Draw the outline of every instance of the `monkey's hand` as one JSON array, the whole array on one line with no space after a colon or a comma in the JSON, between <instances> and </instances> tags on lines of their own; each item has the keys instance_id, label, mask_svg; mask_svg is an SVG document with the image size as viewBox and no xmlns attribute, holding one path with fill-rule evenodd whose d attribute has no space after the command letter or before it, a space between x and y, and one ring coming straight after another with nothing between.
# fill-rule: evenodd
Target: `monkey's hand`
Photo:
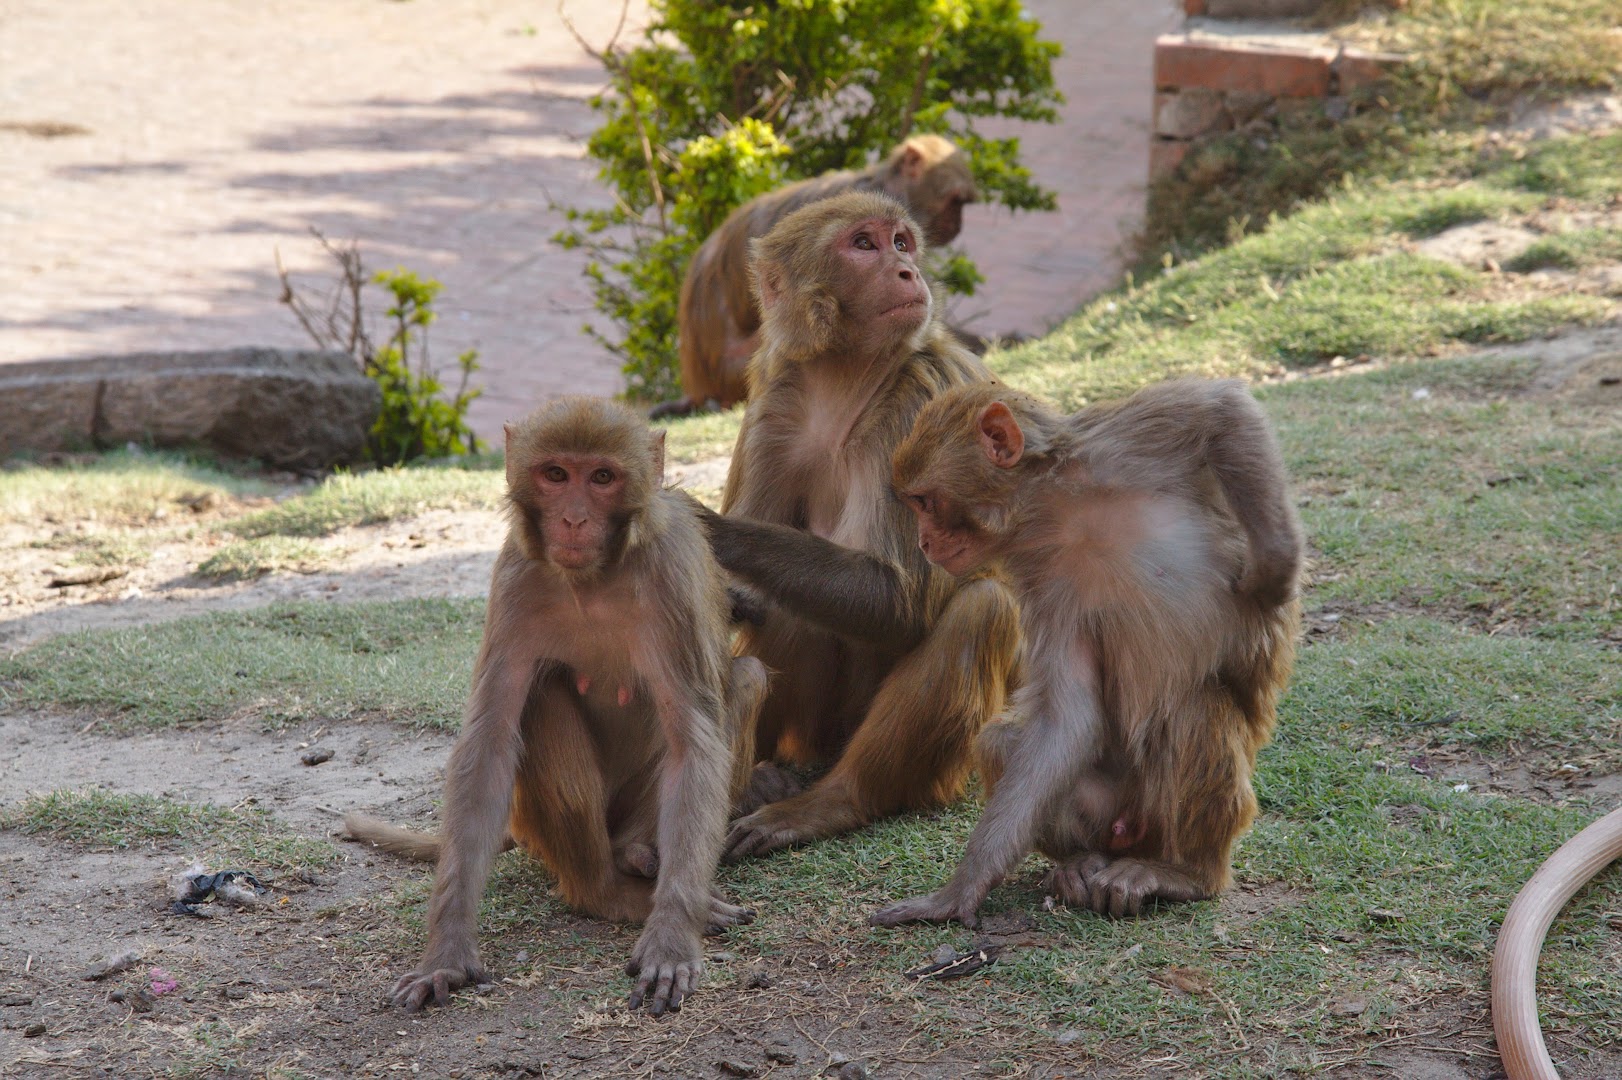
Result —
<instances>
[{"instance_id":1,"label":"monkey's hand","mask_svg":"<svg viewBox=\"0 0 1622 1080\"><path fill-rule=\"evenodd\" d=\"M427 1005L447 1006L452 992L465 987L487 984L494 980L474 955L463 960L443 962L434 958L425 958L419 969L400 978L390 994L390 1003L412 1012L419 1011Z\"/></svg>"},{"instance_id":2,"label":"monkey's hand","mask_svg":"<svg viewBox=\"0 0 1622 1080\"><path fill-rule=\"evenodd\" d=\"M1169 865L1128 857L1113 858L1100 853L1088 853L1074 858L1054 868L1044 881L1044 890L1056 896L1068 906L1082 908L1115 918L1140 915L1149 900L1180 902L1205 898L1209 893L1187 874Z\"/></svg>"},{"instance_id":3,"label":"monkey's hand","mask_svg":"<svg viewBox=\"0 0 1622 1080\"><path fill-rule=\"evenodd\" d=\"M946 922L955 920L972 929L978 926L977 910L981 900L979 896L966 895L950 884L933 893L904 900L876 912L869 917L870 925L892 927L909 922Z\"/></svg>"},{"instance_id":4,"label":"monkey's hand","mask_svg":"<svg viewBox=\"0 0 1622 1080\"><path fill-rule=\"evenodd\" d=\"M756 915L755 910L731 904L720 893L712 893L704 934L708 936L719 934L735 926L748 925L754 921Z\"/></svg>"},{"instance_id":5,"label":"monkey's hand","mask_svg":"<svg viewBox=\"0 0 1622 1080\"><path fill-rule=\"evenodd\" d=\"M646 1001L651 1015L658 1016L667 1011L679 1011L683 999L697 987L703 969L701 940L690 930L649 923L644 929L626 966L626 972L637 980L628 1000L628 1007L635 1011Z\"/></svg>"}]
</instances>

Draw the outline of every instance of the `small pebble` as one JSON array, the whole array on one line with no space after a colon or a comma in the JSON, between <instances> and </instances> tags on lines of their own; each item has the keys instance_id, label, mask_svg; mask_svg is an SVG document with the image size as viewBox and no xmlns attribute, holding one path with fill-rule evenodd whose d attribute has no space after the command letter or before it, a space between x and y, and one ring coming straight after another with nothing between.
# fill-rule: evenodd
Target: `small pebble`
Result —
<instances>
[{"instance_id":1,"label":"small pebble","mask_svg":"<svg viewBox=\"0 0 1622 1080\"><path fill-rule=\"evenodd\" d=\"M34 1022L24 1028L23 1033L25 1038L31 1038L40 1036L45 1034L47 1029L46 1025L42 1022Z\"/></svg>"},{"instance_id":2,"label":"small pebble","mask_svg":"<svg viewBox=\"0 0 1622 1080\"><path fill-rule=\"evenodd\" d=\"M334 751L330 748L322 747L309 749L301 755L301 760L305 766L315 766L330 760L334 757Z\"/></svg>"}]
</instances>

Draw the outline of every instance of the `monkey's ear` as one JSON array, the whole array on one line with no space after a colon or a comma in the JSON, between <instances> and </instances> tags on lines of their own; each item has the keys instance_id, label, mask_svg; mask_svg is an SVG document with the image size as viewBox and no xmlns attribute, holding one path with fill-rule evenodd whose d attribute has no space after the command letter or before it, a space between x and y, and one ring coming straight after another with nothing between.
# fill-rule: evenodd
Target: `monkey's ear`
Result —
<instances>
[{"instance_id":1,"label":"monkey's ear","mask_svg":"<svg viewBox=\"0 0 1622 1080\"><path fill-rule=\"evenodd\" d=\"M775 307L782 297L784 290L781 269L774 263L761 259L754 264L760 303L763 311Z\"/></svg>"},{"instance_id":2,"label":"monkey's ear","mask_svg":"<svg viewBox=\"0 0 1622 1080\"><path fill-rule=\"evenodd\" d=\"M899 170L902 176L910 180L917 180L925 170L925 154L914 141L909 139L904 145L899 164Z\"/></svg>"},{"instance_id":3,"label":"monkey's ear","mask_svg":"<svg viewBox=\"0 0 1622 1080\"><path fill-rule=\"evenodd\" d=\"M980 444L990 461L999 468L1011 468L1018 464L1023 454L1024 444L1023 432L1006 404L1000 401L995 401L985 407L978 416L977 425Z\"/></svg>"},{"instance_id":4,"label":"monkey's ear","mask_svg":"<svg viewBox=\"0 0 1622 1080\"><path fill-rule=\"evenodd\" d=\"M663 485L665 473L665 452L666 432L663 428L653 430L650 434L650 453L652 461L652 474L654 478L656 487Z\"/></svg>"}]
</instances>

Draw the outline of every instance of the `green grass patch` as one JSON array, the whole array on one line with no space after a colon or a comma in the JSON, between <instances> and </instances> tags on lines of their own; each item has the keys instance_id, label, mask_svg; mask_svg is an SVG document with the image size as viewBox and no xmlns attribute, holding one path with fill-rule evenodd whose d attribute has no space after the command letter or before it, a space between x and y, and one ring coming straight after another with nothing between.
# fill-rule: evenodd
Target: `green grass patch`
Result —
<instances>
[{"instance_id":1,"label":"green grass patch","mask_svg":"<svg viewBox=\"0 0 1622 1080\"><path fill-rule=\"evenodd\" d=\"M303 603L197 617L126 630L81 632L48 639L13 657L0 659L0 701L8 707L51 707L88 710L130 726L161 728L247 714L278 724L311 717L332 718L379 714L408 723L454 729L458 723L482 626L483 601L420 600L375 604Z\"/></svg>"},{"instance_id":2,"label":"green grass patch","mask_svg":"<svg viewBox=\"0 0 1622 1080\"><path fill-rule=\"evenodd\" d=\"M309 573L321 569L335 561L340 553L302 537L271 534L246 540L229 541L221 546L198 566L196 571L199 576L219 580L245 580L278 571Z\"/></svg>"},{"instance_id":3,"label":"green grass patch","mask_svg":"<svg viewBox=\"0 0 1622 1080\"><path fill-rule=\"evenodd\" d=\"M298 537L321 537L347 527L374 524L409 517L433 509L496 509L503 502L504 476L486 455L472 469L452 465L386 469L362 473L338 473L325 480L311 492L290 498L272 507L233 519L221 528L245 540L269 536Z\"/></svg>"},{"instance_id":4,"label":"green grass patch","mask_svg":"<svg viewBox=\"0 0 1622 1080\"><path fill-rule=\"evenodd\" d=\"M1609 261L1622 261L1622 230L1606 228L1575 230L1546 237L1535 242L1524 252L1505 264L1505 269L1522 272L1547 268L1574 270Z\"/></svg>"},{"instance_id":5,"label":"green grass patch","mask_svg":"<svg viewBox=\"0 0 1622 1080\"><path fill-rule=\"evenodd\" d=\"M267 812L252 808L240 810L137 794L120 794L94 789L83 791L60 791L31 796L0 817L0 827L57 840L78 847L99 850L182 847L213 865L239 865L257 870L296 871L325 868L337 860L336 848L329 842L302 836L275 821Z\"/></svg>"},{"instance_id":6,"label":"green grass patch","mask_svg":"<svg viewBox=\"0 0 1622 1080\"><path fill-rule=\"evenodd\" d=\"M210 509L244 497L262 497L272 489L262 480L234 475L178 453L118 451L72 459L61 465L12 464L0 469L0 524L29 525L86 522L137 525L189 517L194 510Z\"/></svg>"},{"instance_id":7,"label":"green grass patch","mask_svg":"<svg viewBox=\"0 0 1622 1080\"><path fill-rule=\"evenodd\" d=\"M1615 584L1622 562L1614 539L1622 533L1622 431L1610 416L1530 394L1536 363L1492 356L1403 364L1367 373L1266 387L1261 396L1275 419L1297 489L1304 498L1303 519L1316 552L1310 603L1329 606L1385 604L1424 608L1469 623L1566 640L1590 639L1617 632Z\"/></svg>"}]
</instances>

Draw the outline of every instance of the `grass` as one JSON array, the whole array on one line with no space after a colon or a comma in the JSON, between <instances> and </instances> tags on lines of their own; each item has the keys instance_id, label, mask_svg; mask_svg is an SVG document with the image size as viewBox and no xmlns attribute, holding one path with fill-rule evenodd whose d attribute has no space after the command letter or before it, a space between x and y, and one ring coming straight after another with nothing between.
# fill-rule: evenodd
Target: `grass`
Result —
<instances>
[{"instance_id":1,"label":"grass","mask_svg":"<svg viewBox=\"0 0 1622 1080\"><path fill-rule=\"evenodd\" d=\"M197 566L198 576L218 580L244 580L279 571L309 573L323 568L336 561L341 553L301 537L272 534L245 540L228 541Z\"/></svg>"},{"instance_id":2,"label":"grass","mask_svg":"<svg viewBox=\"0 0 1622 1080\"><path fill-rule=\"evenodd\" d=\"M106 525L146 525L192 514L241 499L263 497L273 489L265 480L238 476L179 453L121 450L51 466L29 463L15 464L0 470L0 525L96 522Z\"/></svg>"},{"instance_id":3,"label":"grass","mask_svg":"<svg viewBox=\"0 0 1622 1080\"><path fill-rule=\"evenodd\" d=\"M338 854L332 843L300 836L260 809L234 809L138 794L119 794L96 789L81 791L58 791L32 796L0 815L0 826L91 850L130 850L140 848L186 849L217 870L236 865L275 871L297 872L325 868L335 863Z\"/></svg>"},{"instance_id":4,"label":"grass","mask_svg":"<svg viewBox=\"0 0 1622 1080\"><path fill-rule=\"evenodd\" d=\"M56 706L93 711L127 727L164 728L235 716L257 716L274 725L310 717L335 718L382 714L407 723L453 729L459 718L482 621L483 601L421 601L358 605L310 603L280 605L249 612L202 616L128 630L61 635L0 662L0 702L10 708Z\"/></svg>"},{"instance_id":5,"label":"grass","mask_svg":"<svg viewBox=\"0 0 1622 1080\"><path fill-rule=\"evenodd\" d=\"M250 539L272 536L309 538L327 536L343 528L375 524L416 515L431 509L495 509L501 505L503 488L502 473L486 455L465 468L455 465L385 469L362 473L337 473L310 492L227 522L222 528L239 538Z\"/></svg>"}]
</instances>

